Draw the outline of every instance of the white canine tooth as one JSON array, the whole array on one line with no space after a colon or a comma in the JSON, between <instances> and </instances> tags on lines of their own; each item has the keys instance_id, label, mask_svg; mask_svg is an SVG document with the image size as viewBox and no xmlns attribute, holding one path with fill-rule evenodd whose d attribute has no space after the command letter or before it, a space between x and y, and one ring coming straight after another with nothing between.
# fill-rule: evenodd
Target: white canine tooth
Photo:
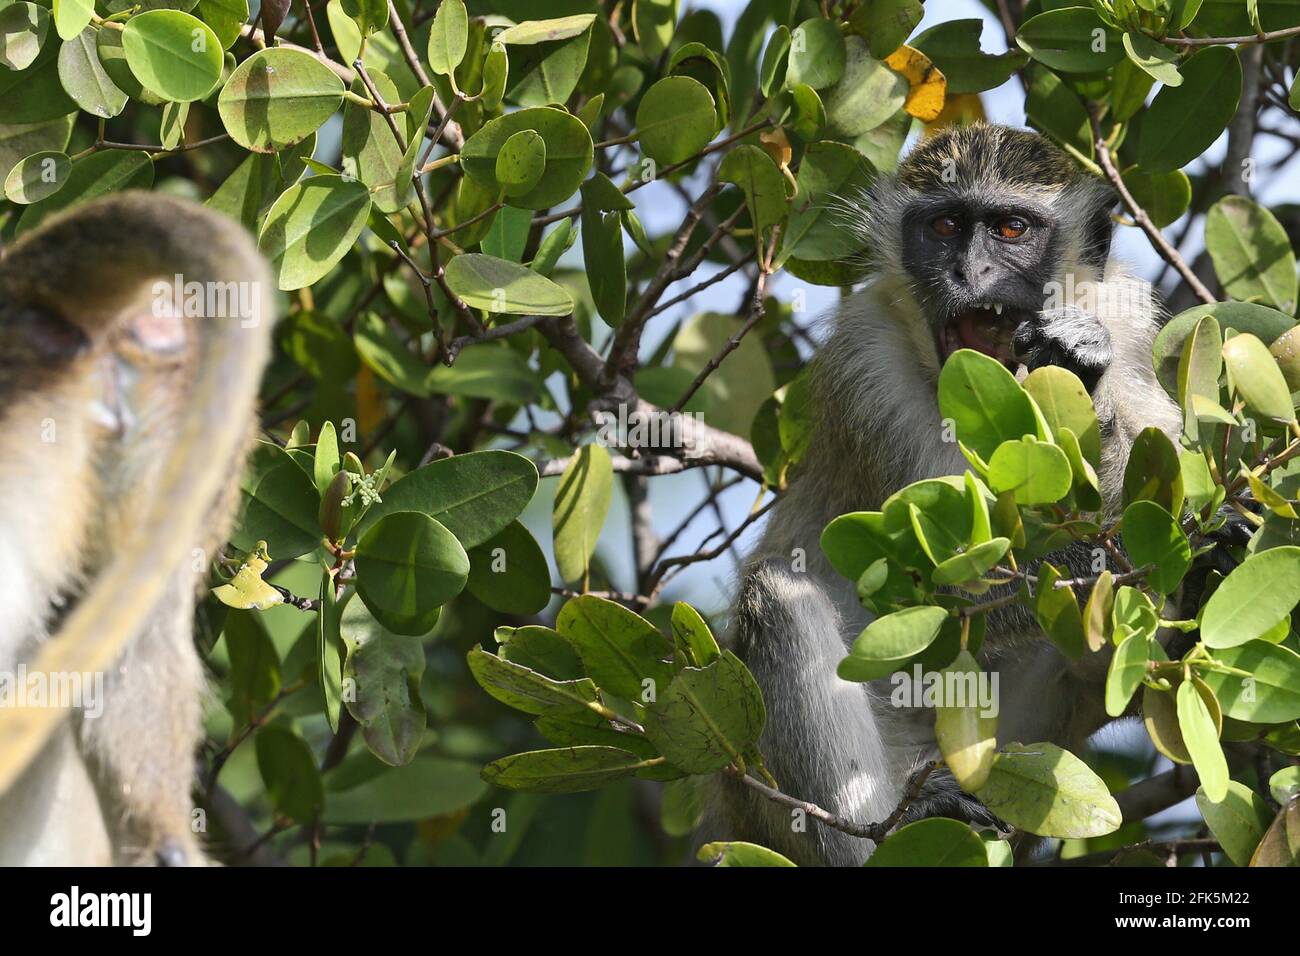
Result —
<instances>
[{"instance_id":1,"label":"white canine tooth","mask_svg":"<svg viewBox=\"0 0 1300 956\"><path fill-rule=\"evenodd\" d=\"M993 309L998 316L1001 316L1003 307L1001 303L996 303L993 305Z\"/></svg>"}]
</instances>

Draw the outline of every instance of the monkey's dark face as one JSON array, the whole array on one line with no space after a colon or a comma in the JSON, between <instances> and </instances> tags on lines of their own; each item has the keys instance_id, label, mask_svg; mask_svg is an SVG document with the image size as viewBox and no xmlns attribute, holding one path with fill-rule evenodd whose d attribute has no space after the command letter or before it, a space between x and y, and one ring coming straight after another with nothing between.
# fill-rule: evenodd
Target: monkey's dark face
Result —
<instances>
[{"instance_id":1,"label":"monkey's dark face","mask_svg":"<svg viewBox=\"0 0 1300 956\"><path fill-rule=\"evenodd\" d=\"M1027 203L1023 197L1008 201L937 196L910 205L903 216L904 263L933 334L941 363L960 348L974 349L994 357L1013 371L1019 363L1011 343L1017 329L1041 310L1059 262L1057 226L1048 208Z\"/></svg>"}]
</instances>

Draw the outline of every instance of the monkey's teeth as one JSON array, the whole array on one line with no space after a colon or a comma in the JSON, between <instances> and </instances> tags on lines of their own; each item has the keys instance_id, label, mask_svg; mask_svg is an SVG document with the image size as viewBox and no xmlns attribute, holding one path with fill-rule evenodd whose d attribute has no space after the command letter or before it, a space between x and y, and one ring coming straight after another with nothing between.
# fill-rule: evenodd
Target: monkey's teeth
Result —
<instances>
[{"instance_id":1,"label":"monkey's teeth","mask_svg":"<svg viewBox=\"0 0 1300 956\"><path fill-rule=\"evenodd\" d=\"M1003 309L1002 303L994 303L993 308L994 312L999 316L1001 316Z\"/></svg>"}]
</instances>

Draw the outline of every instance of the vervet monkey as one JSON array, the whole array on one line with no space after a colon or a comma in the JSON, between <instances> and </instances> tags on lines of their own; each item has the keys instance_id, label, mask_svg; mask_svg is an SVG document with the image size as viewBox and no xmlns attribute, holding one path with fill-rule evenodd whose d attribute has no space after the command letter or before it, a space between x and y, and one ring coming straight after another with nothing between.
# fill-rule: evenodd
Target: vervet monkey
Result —
<instances>
[{"instance_id":1,"label":"vervet monkey","mask_svg":"<svg viewBox=\"0 0 1300 956\"><path fill-rule=\"evenodd\" d=\"M937 758L932 710L892 708L888 679L871 685L841 681L835 669L869 619L850 581L835 573L818 546L822 529L841 513L877 509L890 494L917 480L965 472L968 465L941 423L936 384L943 361L961 347L995 356L1019 374L1048 363L1069 368L1089 387L1099 416L1103 445L1101 482L1108 509L1115 510L1131 442L1145 425L1178 433L1179 412L1154 378L1150 346L1162 317L1148 287L1109 260L1114 198L1109 186L1080 170L1063 151L1035 133L990 124L948 129L916 147L892 176L880 176L858 208L856 225L872 251L870 279L862 290L845 301L811 367L817 425L810 449L744 568L729 639L763 688L769 718L759 746L782 790L859 823L884 821L898 805L910 773L921 761ZM1107 660L1096 653L1072 665L1039 631L1027 609L1015 608L991 618L982 656L986 667L999 672L999 743L1048 740L1074 747L1105 722L1102 690ZM813 822L794 827L791 813L733 780L724 780L705 830L712 839L747 839L776 849L798 863L861 864L874 845ZM932 777L905 819L938 814L991 823L988 812L944 773ZM1062 562L1088 574L1087 555L1066 553Z\"/></svg>"},{"instance_id":2,"label":"vervet monkey","mask_svg":"<svg viewBox=\"0 0 1300 956\"><path fill-rule=\"evenodd\" d=\"M131 192L75 208L19 239L0 261L0 479L0 681L26 674L27 693L0 700L0 864L196 864L205 861L192 822L192 788L205 676L191 636L196 592L230 527L245 452L253 436L255 397L269 349L272 278L249 236L238 225L187 201ZM85 674L82 700L69 701L65 692ZM95 696L95 674L102 674L102 700Z\"/></svg>"}]
</instances>

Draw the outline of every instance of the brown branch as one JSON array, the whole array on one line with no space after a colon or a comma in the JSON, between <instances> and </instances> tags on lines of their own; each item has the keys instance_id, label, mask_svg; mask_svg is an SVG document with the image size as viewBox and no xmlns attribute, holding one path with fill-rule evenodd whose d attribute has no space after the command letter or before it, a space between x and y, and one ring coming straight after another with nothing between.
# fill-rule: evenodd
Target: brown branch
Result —
<instances>
[{"instance_id":1,"label":"brown branch","mask_svg":"<svg viewBox=\"0 0 1300 956\"><path fill-rule=\"evenodd\" d=\"M1174 46L1193 47L1220 45L1245 45L1265 43L1294 36L1300 36L1300 27L1292 27L1254 35L1230 37L1189 37L1167 36L1160 41Z\"/></svg>"},{"instance_id":2,"label":"brown branch","mask_svg":"<svg viewBox=\"0 0 1300 956\"><path fill-rule=\"evenodd\" d=\"M1165 261L1175 268L1200 299L1208 304L1214 304L1217 300L1196 275L1179 253L1154 225L1145 211L1136 201L1124 183L1112 157L1101 128L1098 107L1094 104L1089 104L1089 116L1098 162L1109 181L1119 194L1126 208L1134 220L1145 233L1153 246Z\"/></svg>"},{"instance_id":3,"label":"brown branch","mask_svg":"<svg viewBox=\"0 0 1300 956\"><path fill-rule=\"evenodd\" d=\"M1125 823L1143 819L1177 804L1193 794L1196 790L1199 780L1195 770L1189 766L1179 765L1170 770L1134 784L1114 796Z\"/></svg>"}]
</instances>

